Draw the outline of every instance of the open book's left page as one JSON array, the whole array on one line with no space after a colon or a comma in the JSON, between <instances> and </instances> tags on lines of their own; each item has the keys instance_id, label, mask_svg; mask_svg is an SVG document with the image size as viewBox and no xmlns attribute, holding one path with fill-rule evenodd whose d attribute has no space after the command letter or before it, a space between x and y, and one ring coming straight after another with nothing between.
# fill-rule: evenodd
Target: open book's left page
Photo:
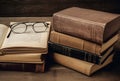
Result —
<instances>
[{"instance_id":1,"label":"open book's left page","mask_svg":"<svg viewBox=\"0 0 120 81\"><path fill-rule=\"evenodd\" d=\"M0 49L6 36L9 29L8 26L1 24L0 25Z\"/></svg>"}]
</instances>

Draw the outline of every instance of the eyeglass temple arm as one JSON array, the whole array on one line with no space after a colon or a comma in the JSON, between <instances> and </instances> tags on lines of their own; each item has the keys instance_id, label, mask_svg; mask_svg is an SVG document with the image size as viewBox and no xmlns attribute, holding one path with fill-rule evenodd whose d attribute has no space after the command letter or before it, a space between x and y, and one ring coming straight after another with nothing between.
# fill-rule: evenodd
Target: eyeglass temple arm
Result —
<instances>
[{"instance_id":1,"label":"eyeglass temple arm","mask_svg":"<svg viewBox=\"0 0 120 81\"><path fill-rule=\"evenodd\" d=\"M48 27L49 23L45 23L47 22L44 23L45 27Z\"/></svg>"},{"instance_id":2,"label":"eyeglass temple arm","mask_svg":"<svg viewBox=\"0 0 120 81\"><path fill-rule=\"evenodd\" d=\"M11 29L7 36L7 38L9 38L12 31L12 29Z\"/></svg>"}]
</instances>

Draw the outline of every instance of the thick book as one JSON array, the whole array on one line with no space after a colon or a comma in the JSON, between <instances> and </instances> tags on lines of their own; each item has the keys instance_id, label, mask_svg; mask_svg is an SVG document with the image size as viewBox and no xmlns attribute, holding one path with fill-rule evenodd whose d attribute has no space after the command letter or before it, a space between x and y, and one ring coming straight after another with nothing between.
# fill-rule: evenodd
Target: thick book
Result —
<instances>
[{"instance_id":1,"label":"thick book","mask_svg":"<svg viewBox=\"0 0 120 81\"><path fill-rule=\"evenodd\" d=\"M43 63L44 59L42 59L46 56L40 53L25 53L23 54L11 54L1 55L0 58L0 62L8 62L21 63L40 63L38 64Z\"/></svg>"},{"instance_id":2,"label":"thick book","mask_svg":"<svg viewBox=\"0 0 120 81\"><path fill-rule=\"evenodd\" d=\"M97 55L101 55L102 53L103 52L113 45L118 39L119 38L118 34L117 34L111 38L111 39L101 45L95 43L85 40L84 40L80 38L75 37L65 34L54 31L51 31L50 37L50 41L55 43L67 46L74 48L75 48L85 51L96 54Z\"/></svg>"},{"instance_id":3,"label":"thick book","mask_svg":"<svg viewBox=\"0 0 120 81\"><path fill-rule=\"evenodd\" d=\"M45 70L45 63L39 64L37 64L33 63L35 64L29 63L12 63L8 62L10 63L7 62L5 63L0 63L0 71L5 71L3 70L8 71L23 71L27 72L25 71L30 72L44 72Z\"/></svg>"},{"instance_id":4,"label":"thick book","mask_svg":"<svg viewBox=\"0 0 120 81\"><path fill-rule=\"evenodd\" d=\"M51 42L49 42L48 46L49 44L49 50L54 52L59 53L63 55L64 55L78 59L93 63L98 64L99 64L99 65L104 63L106 59L110 56L113 51L113 46L109 47L106 51L101 54L101 56L88 52L74 48L70 47L55 43Z\"/></svg>"},{"instance_id":5,"label":"thick book","mask_svg":"<svg viewBox=\"0 0 120 81\"><path fill-rule=\"evenodd\" d=\"M69 8L58 12L53 15L53 26L54 30L62 33L74 36L80 38L90 41L100 44L102 44L108 40L117 33L118 33L118 32L120 28L120 16L117 14L115 14L99 11L89 9L85 9L76 7L71 7L73 8Z\"/></svg>"},{"instance_id":6,"label":"thick book","mask_svg":"<svg viewBox=\"0 0 120 81\"><path fill-rule=\"evenodd\" d=\"M97 71L111 63L113 59L113 54L112 54L107 58L109 59L105 59L107 60L101 65L96 65L96 64L84 61L69 57L70 56L66 56L58 53L54 53L53 56L54 60L58 63L72 69L87 75L89 76L96 72Z\"/></svg>"},{"instance_id":7,"label":"thick book","mask_svg":"<svg viewBox=\"0 0 120 81\"><path fill-rule=\"evenodd\" d=\"M0 25L0 55L8 54L12 54L27 53L40 53L45 54L49 51L47 49L49 48L47 46L48 42L47 44L48 41L50 29L50 22L39 22L39 25L38 25L33 28L29 27L29 25L32 26L34 26L30 24L32 23L32 24L35 22L28 22L24 24L27 24L26 29L22 26L23 24L17 29L17 27L15 24L13 28L12 26L11 28L5 25L1 24ZM38 32L35 30L43 30L41 29L46 28L46 30L42 32ZM47 27L44 25L41 24L46 23L47 23ZM17 33L18 31L23 33ZM22 32L24 29L24 31L27 30L25 31L27 32ZM14 21L13 25L15 23Z\"/></svg>"}]
</instances>

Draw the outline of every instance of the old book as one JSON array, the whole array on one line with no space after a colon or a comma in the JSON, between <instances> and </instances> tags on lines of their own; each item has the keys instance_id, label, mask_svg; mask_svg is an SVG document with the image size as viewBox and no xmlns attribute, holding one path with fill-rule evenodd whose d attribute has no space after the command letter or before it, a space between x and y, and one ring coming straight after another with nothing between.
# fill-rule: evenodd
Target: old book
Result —
<instances>
[{"instance_id":1,"label":"old book","mask_svg":"<svg viewBox=\"0 0 120 81\"><path fill-rule=\"evenodd\" d=\"M73 8L69 8L58 12L53 15L53 24L54 30L59 32L74 36L80 38L90 41L100 44L102 44L108 40L118 32L120 28L120 16L118 14L114 14L100 11L93 10L80 8L76 7L71 7Z\"/></svg>"},{"instance_id":2,"label":"old book","mask_svg":"<svg viewBox=\"0 0 120 81\"><path fill-rule=\"evenodd\" d=\"M74 48L75 48L85 51L98 55L101 55L102 53L103 52L110 47L117 41L119 37L118 34L114 36L109 40L101 45L95 43L85 40L84 40L80 38L75 37L65 34L54 31L52 31L50 35L50 41L55 43L67 46Z\"/></svg>"},{"instance_id":3,"label":"old book","mask_svg":"<svg viewBox=\"0 0 120 81\"><path fill-rule=\"evenodd\" d=\"M8 62L10 63L7 62L5 63L0 63L0 70L2 71L6 70L5 71L9 70L7 71L22 71L35 72L44 72L45 70L45 63L37 64L33 63L35 64L25 63L12 63Z\"/></svg>"},{"instance_id":4,"label":"old book","mask_svg":"<svg viewBox=\"0 0 120 81\"><path fill-rule=\"evenodd\" d=\"M84 61L69 57L70 56L65 56L61 54L57 53L54 53L53 56L55 61L60 64L72 69L87 75L90 76L91 75L100 69L111 63L113 58L113 54L110 55L108 59L106 59L106 61L101 65L96 65L96 64Z\"/></svg>"},{"instance_id":5,"label":"old book","mask_svg":"<svg viewBox=\"0 0 120 81\"><path fill-rule=\"evenodd\" d=\"M17 23L15 24L14 22L11 28L5 25L1 24L0 25L0 55L8 54L12 54L27 53L39 53L46 54L48 50L47 49L47 45L48 47L47 43L49 35L50 29L50 22L36 22L35 23L39 23L35 26L33 28L33 25L36 25L33 23L35 22L26 22L27 23L22 22L21 23ZM28 26L32 26L33 29L34 30L30 29L30 27ZM43 30L45 27L45 30L44 31L40 31L38 30ZM22 26L26 25L26 30L25 27ZM47 24L47 26L45 25L43 24ZM25 32L22 31L27 31ZM36 31L37 30L39 31Z\"/></svg>"},{"instance_id":6,"label":"old book","mask_svg":"<svg viewBox=\"0 0 120 81\"><path fill-rule=\"evenodd\" d=\"M107 58L111 55L111 52L113 52L113 46L109 47L106 51L101 54L101 56L88 52L74 48L70 47L55 43L49 42L48 46L49 44L49 50L54 52L59 53L63 55L64 55L78 59L93 63L98 64L99 64L99 65L104 63Z\"/></svg>"},{"instance_id":7,"label":"old book","mask_svg":"<svg viewBox=\"0 0 120 81\"><path fill-rule=\"evenodd\" d=\"M39 53L26 53L24 54L11 54L1 55L0 58L0 62L8 62L21 63L42 63L44 59L42 58L44 58L43 54Z\"/></svg>"}]
</instances>

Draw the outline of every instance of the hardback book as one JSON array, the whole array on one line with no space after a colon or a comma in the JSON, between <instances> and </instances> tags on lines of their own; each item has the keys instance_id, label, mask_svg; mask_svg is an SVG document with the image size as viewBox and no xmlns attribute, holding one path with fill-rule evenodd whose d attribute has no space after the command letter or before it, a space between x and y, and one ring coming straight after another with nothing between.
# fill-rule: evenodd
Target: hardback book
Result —
<instances>
[{"instance_id":1,"label":"hardback book","mask_svg":"<svg viewBox=\"0 0 120 81\"><path fill-rule=\"evenodd\" d=\"M23 71L27 72L25 71L30 72L44 72L45 70L45 63L39 64L37 64L33 63L35 64L29 63L12 63L8 62L10 63L7 62L5 63L0 63L0 71L5 71L3 70L8 71Z\"/></svg>"},{"instance_id":2,"label":"hardback book","mask_svg":"<svg viewBox=\"0 0 120 81\"><path fill-rule=\"evenodd\" d=\"M0 55L9 54L13 54L28 53L40 53L45 54L49 51L47 50L48 48L47 46L48 42L47 44L48 40L50 31L50 22L40 22L35 22L35 25L34 22L18 22L20 23L16 22L15 24L15 22L11 24L11 27L5 26L7 25L0 24ZM46 24L44 25L43 23L44 23ZM31 26L33 27L28 27ZM46 25L47 23L47 27ZM43 30L44 29L46 30Z\"/></svg>"},{"instance_id":3,"label":"hardback book","mask_svg":"<svg viewBox=\"0 0 120 81\"><path fill-rule=\"evenodd\" d=\"M1 55L0 58L0 62L8 62L21 63L40 63L38 64L43 63L44 59L45 56L43 54L39 53L31 53L27 54L29 53L26 53L22 54L11 54Z\"/></svg>"},{"instance_id":4,"label":"hardback book","mask_svg":"<svg viewBox=\"0 0 120 81\"><path fill-rule=\"evenodd\" d=\"M81 60L80 60L67 56L57 53L54 53L53 56L54 60L58 63L72 69L87 75L89 76L96 72L97 71L111 63L113 59L113 55L115 54L111 54L108 58L109 59L105 59L107 60L101 65L97 65L93 63L88 62Z\"/></svg>"},{"instance_id":5,"label":"hardback book","mask_svg":"<svg viewBox=\"0 0 120 81\"><path fill-rule=\"evenodd\" d=\"M55 31L59 32L73 36L84 39L90 41L100 44L102 44L107 41L113 36L120 30L120 16L117 14L110 13L106 12L98 11L89 9L85 9L76 7L71 7L73 8L69 8L58 12L53 15L53 27Z\"/></svg>"},{"instance_id":6,"label":"hardback book","mask_svg":"<svg viewBox=\"0 0 120 81\"><path fill-rule=\"evenodd\" d=\"M85 40L84 40L80 38L75 37L65 34L54 31L51 31L50 37L50 41L54 43L55 43L67 46L78 49L92 53L97 55L101 55L102 53L103 52L113 45L118 39L119 38L118 34L117 34L110 39L106 42L101 45L95 43Z\"/></svg>"},{"instance_id":7,"label":"hardback book","mask_svg":"<svg viewBox=\"0 0 120 81\"><path fill-rule=\"evenodd\" d=\"M110 56L113 51L113 46L110 47L105 51L101 54L101 56L88 52L74 48L70 47L55 43L51 42L49 42L48 46L49 44L49 50L53 52L54 54L54 52L59 53L63 55L78 59L93 63L98 64L99 64L99 65L104 63L106 59Z\"/></svg>"}]
</instances>

